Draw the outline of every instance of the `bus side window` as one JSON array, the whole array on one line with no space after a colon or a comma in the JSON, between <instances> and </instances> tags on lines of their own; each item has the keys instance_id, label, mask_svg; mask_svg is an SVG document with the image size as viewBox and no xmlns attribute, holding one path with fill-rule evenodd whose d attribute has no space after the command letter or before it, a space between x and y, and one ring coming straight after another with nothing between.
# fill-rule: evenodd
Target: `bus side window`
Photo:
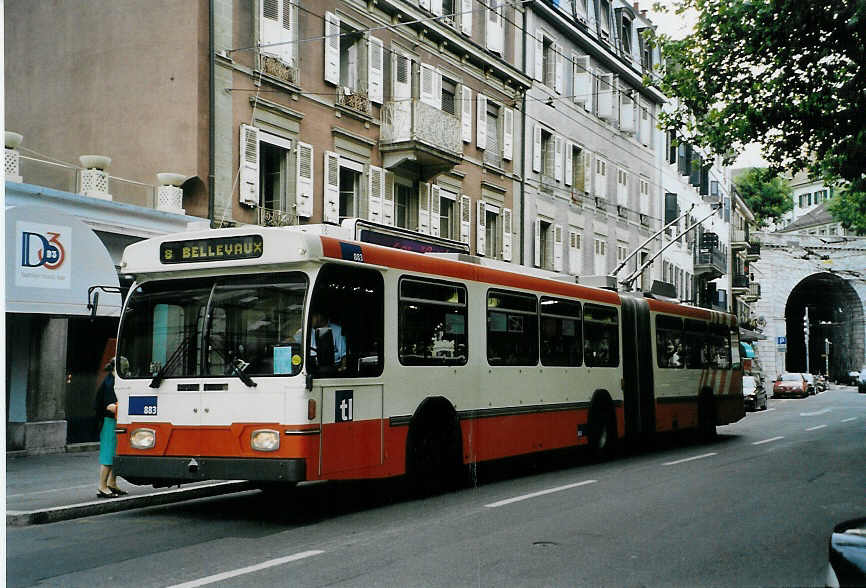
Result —
<instances>
[{"instance_id":1,"label":"bus side window","mask_svg":"<svg viewBox=\"0 0 866 588\"><path fill-rule=\"evenodd\" d=\"M683 322L680 318L661 315L656 315L656 341L657 363L658 367L665 368L680 368L684 366L684 356L685 354L683 342Z\"/></svg>"},{"instance_id":2,"label":"bus side window","mask_svg":"<svg viewBox=\"0 0 866 588\"><path fill-rule=\"evenodd\" d=\"M581 340L581 309L579 303L547 297L541 297L541 348L540 355L542 365L555 366L580 366L582 357Z\"/></svg>"},{"instance_id":3,"label":"bus side window","mask_svg":"<svg viewBox=\"0 0 866 588\"><path fill-rule=\"evenodd\" d=\"M398 350L400 362L405 365L465 365L467 361L467 290L461 285L435 281L405 278L400 281L398 335Z\"/></svg>"},{"instance_id":4,"label":"bus side window","mask_svg":"<svg viewBox=\"0 0 866 588\"><path fill-rule=\"evenodd\" d=\"M685 324L684 338L685 342L685 357L686 367L690 369L700 369L708 366L706 349L707 341L707 324L702 321L686 319Z\"/></svg>"},{"instance_id":5,"label":"bus side window","mask_svg":"<svg viewBox=\"0 0 866 588\"><path fill-rule=\"evenodd\" d=\"M597 367L615 367L619 365L619 337L618 314L616 308L589 304L584 304L584 358L586 366Z\"/></svg>"},{"instance_id":6,"label":"bus side window","mask_svg":"<svg viewBox=\"0 0 866 588\"><path fill-rule=\"evenodd\" d=\"M532 295L490 290L487 297L487 357L489 365L538 365L538 327L537 298Z\"/></svg>"}]
</instances>

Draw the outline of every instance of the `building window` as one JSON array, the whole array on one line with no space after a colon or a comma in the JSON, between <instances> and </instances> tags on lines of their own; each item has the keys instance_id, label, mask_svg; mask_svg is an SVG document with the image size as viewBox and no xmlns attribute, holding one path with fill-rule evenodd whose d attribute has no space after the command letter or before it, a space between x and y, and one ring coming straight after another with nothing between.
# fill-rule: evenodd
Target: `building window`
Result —
<instances>
[{"instance_id":1,"label":"building window","mask_svg":"<svg viewBox=\"0 0 866 588\"><path fill-rule=\"evenodd\" d=\"M617 242L617 263L618 265L626 259L628 255L628 247L626 243L622 242Z\"/></svg>"},{"instance_id":2,"label":"building window","mask_svg":"<svg viewBox=\"0 0 866 588\"><path fill-rule=\"evenodd\" d=\"M543 221L539 221L539 239L540 261L540 267L547 269L552 269L554 256L553 251L553 224Z\"/></svg>"},{"instance_id":3,"label":"building window","mask_svg":"<svg viewBox=\"0 0 866 588\"><path fill-rule=\"evenodd\" d=\"M499 133L499 106L487 99L486 127L487 125L486 144L484 154L484 162L497 167L501 167L502 160L501 145L501 139Z\"/></svg>"},{"instance_id":4,"label":"building window","mask_svg":"<svg viewBox=\"0 0 866 588\"><path fill-rule=\"evenodd\" d=\"M556 64L557 60L555 43L549 38L544 35L542 44L543 48L543 83L550 88L554 88L556 79Z\"/></svg>"},{"instance_id":5,"label":"building window","mask_svg":"<svg viewBox=\"0 0 866 588\"><path fill-rule=\"evenodd\" d=\"M603 40L610 41L610 24L611 12L609 0L600 0L600 33Z\"/></svg>"},{"instance_id":6,"label":"building window","mask_svg":"<svg viewBox=\"0 0 866 588\"><path fill-rule=\"evenodd\" d=\"M555 142L553 134L545 129L541 129L541 140L542 174L553 180L555 173Z\"/></svg>"},{"instance_id":7,"label":"building window","mask_svg":"<svg viewBox=\"0 0 866 588\"><path fill-rule=\"evenodd\" d=\"M440 236L447 239L459 240L458 211L457 194L440 188L439 219Z\"/></svg>"},{"instance_id":8,"label":"building window","mask_svg":"<svg viewBox=\"0 0 866 588\"><path fill-rule=\"evenodd\" d=\"M597 275L605 275L607 271L606 248L606 237L603 236L594 238L594 273Z\"/></svg>"},{"instance_id":9,"label":"building window","mask_svg":"<svg viewBox=\"0 0 866 588\"><path fill-rule=\"evenodd\" d=\"M360 216L358 208L359 200L361 172L347 167L340 166L339 181L340 200L339 201L339 215L340 219Z\"/></svg>"},{"instance_id":10,"label":"building window","mask_svg":"<svg viewBox=\"0 0 866 588\"><path fill-rule=\"evenodd\" d=\"M340 27L340 84L344 87L355 91L360 89L362 85L362 73L365 69L360 62L364 61L364 52L363 34L345 23L341 22Z\"/></svg>"},{"instance_id":11,"label":"building window","mask_svg":"<svg viewBox=\"0 0 866 588\"><path fill-rule=\"evenodd\" d=\"M632 51L632 24L630 19L623 15L622 20L621 32L622 50L625 53L630 56Z\"/></svg>"},{"instance_id":12,"label":"building window","mask_svg":"<svg viewBox=\"0 0 866 588\"><path fill-rule=\"evenodd\" d=\"M394 188L395 212L395 222L396 226L413 230L417 230L418 208L418 195L413 186L395 181Z\"/></svg>"},{"instance_id":13,"label":"building window","mask_svg":"<svg viewBox=\"0 0 866 588\"><path fill-rule=\"evenodd\" d=\"M260 153L259 168L260 202L262 207L274 210L286 210L286 196L288 184L288 160L291 149L291 142L283 139L259 132L259 145Z\"/></svg>"},{"instance_id":14,"label":"building window","mask_svg":"<svg viewBox=\"0 0 866 588\"><path fill-rule=\"evenodd\" d=\"M441 103L441 110L452 115L456 115L456 83L450 80L443 78L442 80Z\"/></svg>"},{"instance_id":15,"label":"building window","mask_svg":"<svg viewBox=\"0 0 866 588\"><path fill-rule=\"evenodd\" d=\"M496 210L492 210L488 207L485 213L485 254L490 257L495 258L500 258L502 250L500 240L499 214Z\"/></svg>"}]
</instances>

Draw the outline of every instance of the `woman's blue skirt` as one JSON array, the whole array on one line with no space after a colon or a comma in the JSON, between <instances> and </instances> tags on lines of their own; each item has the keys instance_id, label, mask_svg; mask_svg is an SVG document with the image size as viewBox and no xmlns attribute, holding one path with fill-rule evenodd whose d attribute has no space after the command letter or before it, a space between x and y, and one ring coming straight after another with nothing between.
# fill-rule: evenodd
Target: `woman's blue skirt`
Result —
<instances>
[{"instance_id":1,"label":"woman's blue skirt","mask_svg":"<svg viewBox=\"0 0 866 588\"><path fill-rule=\"evenodd\" d=\"M101 465L108 466L112 466L116 448L116 437L115 433L116 419L107 417L104 417L100 435L100 442L99 461Z\"/></svg>"}]
</instances>

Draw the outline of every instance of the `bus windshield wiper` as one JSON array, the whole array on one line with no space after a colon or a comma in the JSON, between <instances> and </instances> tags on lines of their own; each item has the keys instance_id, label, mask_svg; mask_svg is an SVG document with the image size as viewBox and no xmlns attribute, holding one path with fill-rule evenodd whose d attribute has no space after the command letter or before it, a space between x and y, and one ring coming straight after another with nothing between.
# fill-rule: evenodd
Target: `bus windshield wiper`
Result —
<instances>
[{"instance_id":1,"label":"bus windshield wiper","mask_svg":"<svg viewBox=\"0 0 866 588\"><path fill-rule=\"evenodd\" d=\"M165 377L176 365L184 355L184 353L193 335L189 334L183 338L177 347L163 366L153 377L149 385L150 388L158 389Z\"/></svg>"},{"instance_id":2,"label":"bus windshield wiper","mask_svg":"<svg viewBox=\"0 0 866 588\"><path fill-rule=\"evenodd\" d=\"M248 366L250 364L237 357L235 360L229 363L231 369L239 378L243 383L249 387L256 387L257 383L248 375L244 371Z\"/></svg>"}]
</instances>

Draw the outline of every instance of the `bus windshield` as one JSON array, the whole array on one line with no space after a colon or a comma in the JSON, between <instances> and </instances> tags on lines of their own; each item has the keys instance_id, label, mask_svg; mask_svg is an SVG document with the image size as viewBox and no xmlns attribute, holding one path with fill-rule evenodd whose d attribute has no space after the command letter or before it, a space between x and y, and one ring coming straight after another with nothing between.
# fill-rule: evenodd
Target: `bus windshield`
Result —
<instances>
[{"instance_id":1,"label":"bus windshield","mask_svg":"<svg viewBox=\"0 0 866 588\"><path fill-rule=\"evenodd\" d=\"M158 383L163 378L191 377L262 376L296 375L301 371L303 354L301 347L302 340L304 304L308 283L305 274L294 272L145 282L131 292L122 318L118 346L118 373L123 378L153 378Z\"/></svg>"}]
</instances>

